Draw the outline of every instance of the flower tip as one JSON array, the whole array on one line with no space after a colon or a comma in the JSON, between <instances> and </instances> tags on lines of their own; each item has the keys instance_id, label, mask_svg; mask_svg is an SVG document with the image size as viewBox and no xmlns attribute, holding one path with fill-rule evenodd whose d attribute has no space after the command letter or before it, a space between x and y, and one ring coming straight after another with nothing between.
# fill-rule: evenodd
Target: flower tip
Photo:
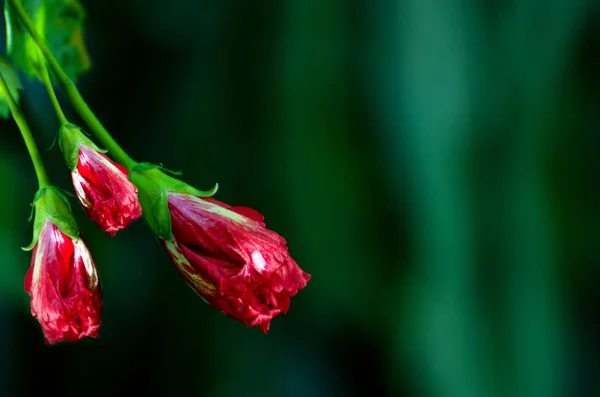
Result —
<instances>
[{"instance_id":1,"label":"flower tip","mask_svg":"<svg viewBox=\"0 0 600 397\"><path fill-rule=\"evenodd\" d=\"M58 329L54 329L42 326L44 337L45 345L53 345L65 342L77 342L88 337L96 339L99 338L99 329L101 325L99 321L96 325L90 325L88 329L82 328L74 328L73 324L64 324L62 328Z\"/></svg>"},{"instance_id":2,"label":"flower tip","mask_svg":"<svg viewBox=\"0 0 600 397\"><path fill-rule=\"evenodd\" d=\"M31 251L34 247L36 242L34 242L29 245L24 247L21 247L22 250L28 252L26 251Z\"/></svg>"},{"instance_id":3,"label":"flower tip","mask_svg":"<svg viewBox=\"0 0 600 397\"><path fill-rule=\"evenodd\" d=\"M266 335L268 333L270 326L270 320L269 322L265 322L259 325L260 330Z\"/></svg>"},{"instance_id":4,"label":"flower tip","mask_svg":"<svg viewBox=\"0 0 600 397\"><path fill-rule=\"evenodd\" d=\"M311 280L312 276L311 274L305 273L303 275L304 281L304 285L305 287L307 283Z\"/></svg>"},{"instance_id":5,"label":"flower tip","mask_svg":"<svg viewBox=\"0 0 600 397\"><path fill-rule=\"evenodd\" d=\"M194 188L190 188L187 192L188 193L195 196L200 197L210 197L214 196L217 192L219 188L219 184L215 182L215 184L211 189L207 191L199 190Z\"/></svg>"}]
</instances>

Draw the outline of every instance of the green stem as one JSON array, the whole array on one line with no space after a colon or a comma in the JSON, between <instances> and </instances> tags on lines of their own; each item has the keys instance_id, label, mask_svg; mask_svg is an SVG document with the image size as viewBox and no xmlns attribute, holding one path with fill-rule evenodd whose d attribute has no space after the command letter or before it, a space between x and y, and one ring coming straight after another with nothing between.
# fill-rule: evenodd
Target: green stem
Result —
<instances>
[{"instance_id":1,"label":"green stem","mask_svg":"<svg viewBox=\"0 0 600 397\"><path fill-rule=\"evenodd\" d=\"M84 100L69 76L65 73L56 59L45 44L43 39L37 32L35 27L21 4L19 0L9 0L14 9L47 61L51 69L54 73L71 104L86 123L94 135L98 140L110 153L115 160L124 165L127 169L132 170L137 164L118 144L100 122Z\"/></svg>"},{"instance_id":2,"label":"green stem","mask_svg":"<svg viewBox=\"0 0 600 397\"><path fill-rule=\"evenodd\" d=\"M12 114L20 130L30 155L37 177L40 188L52 186L47 174L37 146L23 114L22 114L18 105L14 99L3 76L0 73L0 89L4 92Z\"/></svg>"},{"instance_id":3,"label":"green stem","mask_svg":"<svg viewBox=\"0 0 600 397\"><path fill-rule=\"evenodd\" d=\"M52 105L59 120L61 127L69 123L62 109L58 100L52 84L46 63L45 59L42 54L39 50L37 51L38 57L39 65L41 73L42 81L50 98Z\"/></svg>"}]
</instances>

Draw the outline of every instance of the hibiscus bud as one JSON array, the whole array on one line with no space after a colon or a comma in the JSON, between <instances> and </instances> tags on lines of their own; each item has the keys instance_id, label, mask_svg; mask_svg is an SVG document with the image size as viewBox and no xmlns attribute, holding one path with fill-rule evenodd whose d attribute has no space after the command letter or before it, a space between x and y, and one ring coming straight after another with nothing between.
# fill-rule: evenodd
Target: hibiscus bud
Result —
<instances>
[{"instance_id":1,"label":"hibiscus bud","mask_svg":"<svg viewBox=\"0 0 600 397\"><path fill-rule=\"evenodd\" d=\"M67 203L57 190L51 188L42 190L36 197L35 206L36 218L34 226L34 236L31 266L26 275L24 285L26 292L31 296L31 313L41 324L46 343L51 344L62 341L76 341L86 336L97 337L101 321L101 311L102 301L100 284L92 257L84 242L79 236Z\"/></svg>"},{"instance_id":2,"label":"hibiscus bud","mask_svg":"<svg viewBox=\"0 0 600 397\"><path fill-rule=\"evenodd\" d=\"M140 199L146 218L176 267L192 288L212 306L248 326L258 326L265 334L273 317L288 311L291 297L306 285L311 276L302 271L289 254L286 242L280 235L266 228L261 214L247 207L233 207L208 197L212 192L200 192L156 169L132 172L130 177L140 191Z\"/></svg>"},{"instance_id":3,"label":"hibiscus bud","mask_svg":"<svg viewBox=\"0 0 600 397\"><path fill-rule=\"evenodd\" d=\"M90 218L100 226L102 230L109 233L113 236L118 231L125 228L134 220L141 216L141 209L137 195L137 189L128 179L128 171L122 166L114 162L75 126L71 124L61 127L59 141L69 167L74 188L79 201Z\"/></svg>"},{"instance_id":4,"label":"hibiscus bud","mask_svg":"<svg viewBox=\"0 0 600 397\"><path fill-rule=\"evenodd\" d=\"M311 276L302 271L290 256L284 239L276 233L266 228L261 214L247 207L232 207L211 198L200 198L186 194L169 193L168 202L172 224L173 239L161 241L178 270L192 287L212 306L249 326L258 326L266 334L272 317L288 311L291 297L306 285Z\"/></svg>"}]
</instances>

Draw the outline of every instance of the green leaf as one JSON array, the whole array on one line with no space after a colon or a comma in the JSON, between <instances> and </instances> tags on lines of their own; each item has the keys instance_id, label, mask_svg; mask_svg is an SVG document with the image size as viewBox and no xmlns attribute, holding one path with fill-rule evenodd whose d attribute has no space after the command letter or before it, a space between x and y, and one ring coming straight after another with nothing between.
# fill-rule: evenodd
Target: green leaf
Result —
<instances>
[{"instance_id":1,"label":"green leaf","mask_svg":"<svg viewBox=\"0 0 600 397\"><path fill-rule=\"evenodd\" d=\"M69 77L74 80L91 67L91 61L83 37L83 24L85 17L85 11L79 0L22 0L21 3L35 25L38 32L45 41L50 50ZM40 79L41 73L38 66L39 58L37 46L21 22L10 4L5 0L4 11L6 22L7 51L13 60L15 67L22 69L28 76Z\"/></svg>"},{"instance_id":2,"label":"green leaf","mask_svg":"<svg viewBox=\"0 0 600 397\"><path fill-rule=\"evenodd\" d=\"M18 104L19 96L19 92L22 88L21 82L16 71L12 67L8 61L4 58L0 56L0 72L4 78L9 88L9 91L14 99ZM2 90L0 90L0 117L7 118L10 114L10 110L7 98L5 92Z\"/></svg>"}]
</instances>

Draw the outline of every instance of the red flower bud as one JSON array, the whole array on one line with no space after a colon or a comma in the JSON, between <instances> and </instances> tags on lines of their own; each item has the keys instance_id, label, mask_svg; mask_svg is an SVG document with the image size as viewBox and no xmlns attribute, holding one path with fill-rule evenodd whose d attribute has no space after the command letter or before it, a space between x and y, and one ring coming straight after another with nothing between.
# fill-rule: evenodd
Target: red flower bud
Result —
<instances>
[{"instance_id":1,"label":"red flower bud","mask_svg":"<svg viewBox=\"0 0 600 397\"><path fill-rule=\"evenodd\" d=\"M306 285L311 276L303 272L290 256L284 239L276 233L266 228L261 214L247 207L232 207L211 198L200 198L186 194L169 192L168 205L171 217L173 239L161 241L178 270L197 293L201 295L212 306L248 326L258 326L265 334L268 330L271 319L277 315L288 311L291 297Z\"/></svg>"},{"instance_id":2,"label":"red flower bud","mask_svg":"<svg viewBox=\"0 0 600 397\"><path fill-rule=\"evenodd\" d=\"M134 220L140 217L142 212L137 195L137 189L128 179L128 172L124 167L114 162L105 155L81 143L79 150L77 167L72 170L71 174L74 188L78 198L89 217L102 228L102 230L109 233L113 236L117 231L125 228Z\"/></svg>"},{"instance_id":3,"label":"red flower bud","mask_svg":"<svg viewBox=\"0 0 600 397\"><path fill-rule=\"evenodd\" d=\"M97 337L101 321L101 308L102 304L101 289L93 260L89 251L82 239L73 239L65 234L51 222L45 221L33 251L31 266L25 277L25 289L31 297L31 313L41 324L46 343L51 344L62 341L76 341L86 336Z\"/></svg>"}]
</instances>

